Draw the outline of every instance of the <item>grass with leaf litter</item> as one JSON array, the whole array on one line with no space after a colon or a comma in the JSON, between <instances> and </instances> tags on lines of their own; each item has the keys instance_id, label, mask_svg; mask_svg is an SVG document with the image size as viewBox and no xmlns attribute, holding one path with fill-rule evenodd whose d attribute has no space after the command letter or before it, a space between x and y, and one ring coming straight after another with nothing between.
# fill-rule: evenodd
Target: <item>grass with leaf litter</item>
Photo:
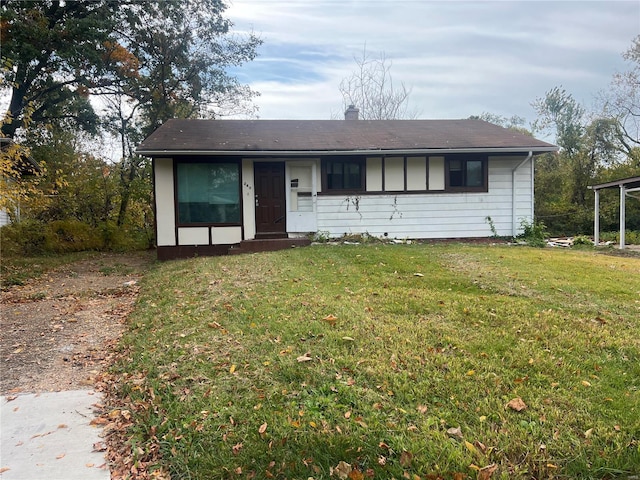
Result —
<instances>
[{"instance_id":1,"label":"grass with leaf litter","mask_svg":"<svg viewBox=\"0 0 640 480\"><path fill-rule=\"evenodd\" d=\"M375 245L361 246L320 246L256 255L193 259L162 264L148 274L113 372L112 417L126 411L130 453L126 467L176 479L276 478L287 479L608 478L640 472L640 260L581 251L460 245Z\"/></svg>"}]
</instances>

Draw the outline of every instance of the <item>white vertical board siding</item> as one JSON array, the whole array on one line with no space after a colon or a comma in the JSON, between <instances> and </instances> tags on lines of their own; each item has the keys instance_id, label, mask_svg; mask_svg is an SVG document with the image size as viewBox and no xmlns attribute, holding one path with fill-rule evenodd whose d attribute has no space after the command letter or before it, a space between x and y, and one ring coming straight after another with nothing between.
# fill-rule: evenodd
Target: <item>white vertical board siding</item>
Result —
<instances>
[{"instance_id":1,"label":"white vertical board siding","mask_svg":"<svg viewBox=\"0 0 640 480\"><path fill-rule=\"evenodd\" d=\"M499 235L510 236L512 227L511 186L511 172L525 157L490 157L489 162L489 192L483 193L378 194L370 194L343 196L319 196L318 201L318 230L334 236L340 236L346 233L366 233L376 236L387 236L393 238L444 238L489 237L493 234L486 217L490 217ZM531 202L530 168L526 164L517 171L517 215L530 220Z\"/></svg>"},{"instance_id":2,"label":"white vertical board siding","mask_svg":"<svg viewBox=\"0 0 640 480\"><path fill-rule=\"evenodd\" d=\"M173 158L156 158L154 161L155 189L157 241L157 246L176 246L176 231L174 183L173 178Z\"/></svg>"},{"instance_id":3,"label":"white vertical board siding","mask_svg":"<svg viewBox=\"0 0 640 480\"><path fill-rule=\"evenodd\" d=\"M254 167L253 160L249 159L243 159L241 167L242 189L242 221L244 229L244 239L254 239L256 230L255 221L255 202L254 177Z\"/></svg>"}]
</instances>

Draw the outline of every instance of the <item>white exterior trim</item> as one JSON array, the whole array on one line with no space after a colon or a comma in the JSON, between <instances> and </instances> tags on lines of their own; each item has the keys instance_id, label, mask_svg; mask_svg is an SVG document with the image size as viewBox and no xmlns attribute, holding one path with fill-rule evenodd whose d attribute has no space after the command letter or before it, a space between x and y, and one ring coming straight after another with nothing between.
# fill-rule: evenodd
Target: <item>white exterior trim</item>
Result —
<instances>
[{"instance_id":1,"label":"white exterior trim","mask_svg":"<svg viewBox=\"0 0 640 480\"><path fill-rule=\"evenodd\" d=\"M254 164L253 160L243 158L241 166L242 190L241 192L243 204L242 212L242 217L244 229L244 239L246 240L255 238L256 229L255 216L255 208L254 169Z\"/></svg>"},{"instance_id":2,"label":"white exterior trim","mask_svg":"<svg viewBox=\"0 0 640 480\"><path fill-rule=\"evenodd\" d=\"M158 246L176 246L176 232L175 203L173 169L174 162L172 158L156 158L154 161L154 172L156 212L156 220L157 236L156 241Z\"/></svg>"}]
</instances>

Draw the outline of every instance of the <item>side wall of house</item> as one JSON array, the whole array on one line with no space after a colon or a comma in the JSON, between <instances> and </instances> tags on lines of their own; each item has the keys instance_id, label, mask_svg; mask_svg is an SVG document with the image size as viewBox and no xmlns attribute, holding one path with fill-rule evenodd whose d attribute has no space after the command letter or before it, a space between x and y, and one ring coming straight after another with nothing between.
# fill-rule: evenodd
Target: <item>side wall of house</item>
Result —
<instances>
[{"instance_id":1,"label":"side wall of house","mask_svg":"<svg viewBox=\"0 0 640 480\"><path fill-rule=\"evenodd\" d=\"M6 210L2 209L0 209L0 227L6 225L8 225L10 222L10 218Z\"/></svg>"},{"instance_id":2,"label":"side wall of house","mask_svg":"<svg viewBox=\"0 0 640 480\"><path fill-rule=\"evenodd\" d=\"M512 171L520 165L525 157L489 157L488 168L488 191L475 193L444 192L444 160L437 157L430 158L428 177L429 188L434 193L370 193L347 195L326 195L318 197L317 212L319 232L326 232L333 237L355 233L367 233L374 236L396 238L444 238L489 237L493 235L491 223L500 236L511 236L514 223ZM533 213L533 202L530 160L520 166L516 172L515 219L517 229L522 220L531 222ZM378 189L382 183L375 174L379 169L369 167L367 175L367 190ZM399 173L395 171L388 172L388 162L384 181L394 185L399 182ZM369 160L368 165L376 166L376 162ZM413 168L418 168L418 161Z\"/></svg>"}]
</instances>

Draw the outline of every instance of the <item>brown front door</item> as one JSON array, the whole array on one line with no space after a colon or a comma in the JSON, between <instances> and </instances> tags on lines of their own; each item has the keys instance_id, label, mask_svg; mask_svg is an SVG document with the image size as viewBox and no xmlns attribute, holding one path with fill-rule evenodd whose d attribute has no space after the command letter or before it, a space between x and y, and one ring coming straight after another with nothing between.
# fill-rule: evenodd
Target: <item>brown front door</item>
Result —
<instances>
[{"instance_id":1,"label":"brown front door","mask_svg":"<svg viewBox=\"0 0 640 480\"><path fill-rule=\"evenodd\" d=\"M256 215L256 237L269 238L274 238L286 236L286 213L285 190L285 168L283 162L275 163L254 163Z\"/></svg>"}]
</instances>

